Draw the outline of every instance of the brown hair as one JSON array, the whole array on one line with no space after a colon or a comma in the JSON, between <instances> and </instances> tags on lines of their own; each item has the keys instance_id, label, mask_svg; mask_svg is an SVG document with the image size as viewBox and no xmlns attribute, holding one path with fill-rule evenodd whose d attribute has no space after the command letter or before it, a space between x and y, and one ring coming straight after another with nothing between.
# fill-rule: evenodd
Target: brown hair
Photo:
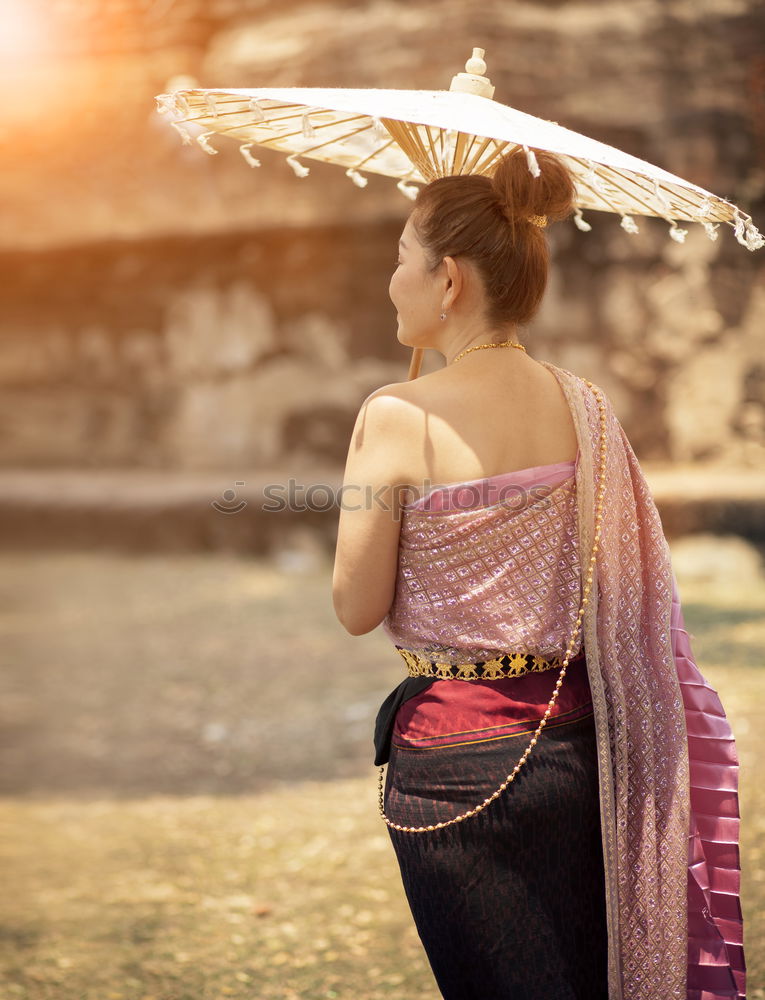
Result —
<instances>
[{"instance_id":1,"label":"brown hair","mask_svg":"<svg viewBox=\"0 0 765 1000\"><path fill-rule=\"evenodd\" d=\"M525 151L517 146L512 152L500 157L492 175L455 175L438 178L419 190L412 212L412 224L424 248L429 270L435 271L446 256L463 256L474 262L483 281L487 299L487 319L493 325L526 324L538 310L547 282L549 263L549 249L543 229L529 221L529 216L546 216L549 222L567 217L574 208L575 186L570 172L555 155L541 150L535 152L540 174L532 175Z\"/></svg>"}]
</instances>

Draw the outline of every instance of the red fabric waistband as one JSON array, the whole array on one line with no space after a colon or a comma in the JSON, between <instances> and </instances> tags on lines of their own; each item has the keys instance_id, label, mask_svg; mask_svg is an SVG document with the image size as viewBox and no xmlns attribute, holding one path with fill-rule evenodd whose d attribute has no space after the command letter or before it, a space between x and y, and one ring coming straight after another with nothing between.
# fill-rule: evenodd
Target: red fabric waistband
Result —
<instances>
[{"instance_id":1,"label":"red fabric waistband","mask_svg":"<svg viewBox=\"0 0 765 1000\"><path fill-rule=\"evenodd\" d=\"M560 671L552 670L493 681L436 680L424 691L405 702L398 711L391 741L400 749L422 749L478 742L534 731L547 708ZM581 719L592 712L592 704L585 656L581 651L570 663L547 725L552 726Z\"/></svg>"}]
</instances>

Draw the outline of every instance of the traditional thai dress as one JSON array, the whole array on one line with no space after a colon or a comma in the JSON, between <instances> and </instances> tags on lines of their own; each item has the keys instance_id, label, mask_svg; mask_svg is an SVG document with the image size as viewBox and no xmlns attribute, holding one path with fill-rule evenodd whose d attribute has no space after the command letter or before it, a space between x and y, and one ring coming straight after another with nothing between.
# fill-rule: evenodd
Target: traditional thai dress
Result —
<instances>
[{"instance_id":1,"label":"traditional thai dress","mask_svg":"<svg viewBox=\"0 0 765 1000\"><path fill-rule=\"evenodd\" d=\"M432 832L410 833L389 829L414 919L444 1000L741 1000L745 995L739 856L738 767L734 739L719 699L694 662L662 524L639 464L606 396L599 390L605 406L605 495L593 586L559 696L532 753L505 792L475 816ZM381 708L375 738L378 764L389 760L383 799L387 817L401 826L426 826L446 821L484 802L512 771L547 708L581 606L583 573L592 553L601 443L597 386L546 362L560 383L573 415L579 447L576 460L438 488L403 508L395 598L383 625L411 673ZM430 675L416 676L424 663Z\"/></svg>"}]
</instances>

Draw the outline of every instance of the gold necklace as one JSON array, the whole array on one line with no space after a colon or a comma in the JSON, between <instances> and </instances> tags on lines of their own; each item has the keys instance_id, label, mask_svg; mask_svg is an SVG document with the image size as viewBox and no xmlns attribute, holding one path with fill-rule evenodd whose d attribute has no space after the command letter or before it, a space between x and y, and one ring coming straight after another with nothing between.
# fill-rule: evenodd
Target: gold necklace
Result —
<instances>
[{"instance_id":1,"label":"gold necklace","mask_svg":"<svg viewBox=\"0 0 765 1000\"><path fill-rule=\"evenodd\" d=\"M488 348L511 347L517 348L526 351L526 347L519 343L508 341L503 341L505 342L482 344L471 347L459 353L450 364L453 364L466 354L476 350Z\"/></svg>"},{"instance_id":2,"label":"gold necklace","mask_svg":"<svg viewBox=\"0 0 765 1000\"><path fill-rule=\"evenodd\" d=\"M385 766L380 766L378 785L378 803L380 815L388 827L406 833L419 833L432 832L463 821L478 814L499 797L515 778L536 744L556 702L572 653L574 644L579 633L591 590L600 537L605 487L606 423L605 404L600 391L590 380L584 380L595 396L598 404L600 425L600 452L595 533L590 561L585 580L583 596L575 625L565 653L564 661L552 695L542 719L522 756L500 786L480 804L450 820L440 822L427 826L414 827L395 824L384 812L384 788Z\"/></svg>"}]
</instances>

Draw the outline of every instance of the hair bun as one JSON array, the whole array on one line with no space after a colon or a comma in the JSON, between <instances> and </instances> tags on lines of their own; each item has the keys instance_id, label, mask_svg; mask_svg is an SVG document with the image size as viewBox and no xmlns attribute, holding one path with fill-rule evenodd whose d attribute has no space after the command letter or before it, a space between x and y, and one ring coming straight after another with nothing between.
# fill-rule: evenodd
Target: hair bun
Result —
<instances>
[{"instance_id":1,"label":"hair bun","mask_svg":"<svg viewBox=\"0 0 765 1000\"><path fill-rule=\"evenodd\" d=\"M540 229L548 222L564 219L573 211L576 193L574 181L570 172L558 157L544 150L535 150L535 159L530 162L523 147L516 147L513 151L500 157L491 176L492 187L506 217L511 224L521 221L531 222ZM539 169L532 172L534 165ZM546 216L546 223L541 222Z\"/></svg>"}]
</instances>

